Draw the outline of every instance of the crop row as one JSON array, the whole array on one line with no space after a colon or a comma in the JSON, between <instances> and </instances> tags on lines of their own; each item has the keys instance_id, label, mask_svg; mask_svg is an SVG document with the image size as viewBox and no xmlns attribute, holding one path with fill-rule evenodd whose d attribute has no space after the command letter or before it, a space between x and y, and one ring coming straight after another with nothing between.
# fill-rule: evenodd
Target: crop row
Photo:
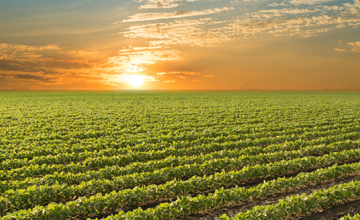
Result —
<instances>
[{"instance_id":1,"label":"crop row","mask_svg":"<svg viewBox=\"0 0 360 220\"><path fill-rule=\"evenodd\" d=\"M109 157L116 155L122 155L125 153L123 149L108 148L103 150L90 152L74 153L71 154L67 153L63 153L56 155L39 156L33 157L30 161L28 158L22 159L18 159L12 158L1 162L0 166L0 170L12 169L26 166L35 165L41 165L45 163L48 165L53 164L61 164L74 163L86 160L88 158ZM232 142L242 140L250 139L254 139L260 137L264 137L268 136L273 137L284 135L304 133L305 130L298 129L296 130L292 130L276 132L270 134L265 132L243 136L242 135L236 136L223 137L223 140L219 141L215 139L210 142L215 143L219 142L222 143L226 141L230 141ZM340 130L334 130L337 132L342 132L346 133L355 130L355 127L346 127ZM321 128L314 132L321 132L322 130ZM329 132L329 129L322 132L325 133ZM356 129L359 132L360 127ZM201 144L202 142L200 139L199 141ZM130 151L133 153L137 151ZM310 133L309 131L304 134Z\"/></svg>"},{"instance_id":2,"label":"crop row","mask_svg":"<svg viewBox=\"0 0 360 220\"><path fill-rule=\"evenodd\" d=\"M60 164L81 161L88 157L101 156L110 156L118 154L125 154L129 152L135 152L140 151L145 152L153 150L162 150L167 147L171 147L182 148L196 145L214 143L223 143L229 141L235 142L241 140L271 137L293 134L300 134L312 132L317 132L335 130L341 130L345 132L349 129L352 131L360 131L360 126L353 123L349 125L336 125L317 127L315 129L299 128L277 131L268 132L266 131L258 131L257 133L245 134L231 134L232 132L215 133L215 137L198 137L191 141L185 143L173 140L169 146L159 145L152 146L148 144L142 147L128 147L110 146L114 144L108 143L104 146L98 142L96 143L97 148L94 149L95 146L83 146L83 151L79 151L79 146L71 147L58 147L60 146L52 147L48 146L46 147L32 146L32 150L18 150L14 145L10 152L4 150L0 156L0 169L18 168L24 166L32 164L41 164L45 163L49 164ZM147 143L146 138L142 141Z\"/></svg>"},{"instance_id":3,"label":"crop row","mask_svg":"<svg viewBox=\"0 0 360 220\"><path fill-rule=\"evenodd\" d=\"M320 157L311 157L299 158L289 161L284 161L262 165L248 166L239 171L223 172L208 177L204 176L203 178L195 177L190 180L181 182L177 181L173 181L159 186L153 185L124 190L118 192L114 191L106 195L98 194L89 198L85 197L80 198L74 201L67 202L66 204L58 203L60 204L52 203L46 206L37 206L32 209L22 210L5 215L2 219L10 219L14 217L21 219L42 219L61 218L61 216L86 216L90 214L97 213L107 210L111 210L122 206L126 206L139 203L146 203L146 201L152 201L160 197L163 198L176 196L177 194L184 195L184 190L192 191L203 188L208 184L220 183L225 184L232 184L251 179L265 177L265 176L282 174L310 167L329 164L329 163L340 162L356 158L360 158L360 149L355 150L350 150L342 152L334 153ZM9 205L6 200L1 200L0 203L4 211L9 209ZM330 172L330 175L337 175L333 172ZM157 212L156 216L163 212ZM321 171L320 176L324 176ZM165 190L160 189L165 186ZM237 197L231 196L233 199ZM284 184L280 184L282 187ZM220 198L224 198L222 195ZM199 206L201 203L197 203ZM164 205L163 203L160 207Z\"/></svg>"},{"instance_id":4,"label":"crop row","mask_svg":"<svg viewBox=\"0 0 360 220\"><path fill-rule=\"evenodd\" d=\"M60 153L67 153L100 150L107 148L111 144L112 147L117 149L129 146L133 148L144 143L148 145L161 143L162 145L177 142L183 142L190 143L199 139L210 140L219 137L225 137L233 135L244 134L262 133L264 132L271 133L277 131L303 129L311 130L316 129L328 130L346 127L346 126L353 127L359 126L359 121L355 119L350 119L348 120L333 120L309 123L284 125L271 126L264 124L254 127L243 125L235 129L232 126L232 130L218 131L212 127L201 133L183 133L185 132L177 133L170 133L167 135L158 135L158 132L153 133L139 134L135 136L123 135L116 136L116 138L107 136L103 137L86 139L70 139L65 142L57 140L44 139L43 141L31 141L32 137L23 138L19 141L11 141L7 139L1 139L5 143L0 142L4 146L0 150L1 154L17 154L25 156L30 155L40 156L49 154L54 155ZM46 149L42 148L47 153L40 153L43 151L34 151L39 146L43 146L46 145ZM74 146L74 150L70 147L65 147L69 144L74 145L80 144L89 146ZM103 143L99 146L92 146L96 143ZM0 157L1 160L8 159L6 155L6 157ZM225 129L229 129L229 125L226 125ZM9 159L13 159L16 157L11 157Z\"/></svg>"},{"instance_id":5,"label":"crop row","mask_svg":"<svg viewBox=\"0 0 360 220\"><path fill-rule=\"evenodd\" d=\"M238 149L238 146L231 144L227 145L223 145L223 148L216 148L217 151L206 155L177 157L172 156L168 157L163 160L159 160L143 162L136 162L124 167L113 166L104 168L97 171L89 171L85 173L61 173L49 174L39 178L29 178L22 181L15 180L9 181L3 181L0 185L0 194L12 188L13 190L26 188L31 185L58 184L64 184L68 185L75 184L79 184L84 181L89 181L92 179L111 179L115 177L141 172L150 172L167 167L173 167L181 165L196 163L202 163L208 160L219 158L223 158L225 154L230 154L227 152L223 154L223 150L237 150L232 156L265 154L280 151L286 151L297 150L304 147L322 144L329 144L335 142L343 141L351 139L356 139L360 137L360 133L350 133L346 135L333 136L307 141L300 140L292 142L287 142L284 144L270 145L266 147L250 147Z\"/></svg>"},{"instance_id":6,"label":"crop row","mask_svg":"<svg viewBox=\"0 0 360 220\"><path fill-rule=\"evenodd\" d=\"M211 135L212 133L201 131L208 131L208 128L223 129L233 128L238 125L241 124L240 132L245 133L254 132L254 129L262 129L268 127L268 131L272 131L269 125L269 120L275 124L284 124L284 117L274 118L276 117L260 117L254 116L254 118L245 117L240 120L240 118L225 122L210 120L209 119L202 122L197 122L195 127L193 123L189 124L181 123L177 126L171 123L171 126L161 127L154 127L155 122L151 122L145 130L137 128L144 125L143 123L134 123L131 121L122 124L120 129L116 125L105 127L88 128L86 132L78 130L79 126L84 127L80 125L75 126L72 132L68 131L70 124L61 124L66 129L59 129L59 126L52 126L52 127L42 125L39 127L34 127L30 124L26 127L27 120L23 121L18 124L14 124L6 129L2 129L0 135L5 138L0 140L0 144L6 146L7 149L11 149L9 145L22 143L24 139L29 143L45 140L60 140L65 141L79 139L81 140L90 138L113 137L119 138L119 136L125 139L131 138L132 140L127 143L131 144L140 143L146 138L151 143L158 143L159 139L158 138L169 141L182 140L187 137L177 137L173 134L192 134L188 137L192 139L194 131L194 127L203 134L207 135ZM314 117L305 119L305 127L314 127L324 125L333 125L339 123L348 123L352 121L357 121L355 116L348 115L339 119L335 117L329 120L320 121ZM149 133L154 130L154 136L149 140ZM301 125L294 125L290 124L290 127L301 127ZM282 125L284 131L285 130L290 129L286 126ZM235 132L239 132L238 129L231 129ZM114 122L109 121L109 124L113 124ZM25 145L20 149L24 150ZM104 125L104 120L100 122Z\"/></svg>"},{"instance_id":7,"label":"crop row","mask_svg":"<svg viewBox=\"0 0 360 220\"><path fill-rule=\"evenodd\" d=\"M333 186L327 189L319 190L307 195L308 194L297 195L291 196L279 201L280 202L274 205L261 206L257 206L250 210L245 213L241 212L237 214L232 218L227 218L225 214L219 219L226 220L231 220L258 219L262 220L273 219L275 220L284 218L292 214L305 214L312 211L316 209L326 209L330 206L345 202L360 196L360 180Z\"/></svg>"},{"instance_id":8,"label":"crop row","mask_svg":"<svg viewBox=\"0 0 360 220\"><path fill-rule=\"evenodd\" d=\"M262 154L254 156L244 156L234 159L225 159L210 161L201 165L185 166L181 166L173 168L166 168L157 172L151 173L138 173L131 175L114 178L113 181L105 180L95 180L70 187L65 185L39 186L30 187L26 190L9 191L5 192L4 197L0 197L0 204L4 204L2 212L25 208L30 208L34 206L61 199L68 199L77 196L83 195L85 190L91 189L98 192L104 192L123 188L127 188L138 185L168 181L177 177L198 175L224 169L230 169L246 167L239 171L217 173L212 176L201 178L197 177L193 178L188 181L175 181L158 186L151 185L144 188L139 187L132 190L130 189L117 192L114 191L104 196L100 193L96 194L96 198L104 203L108 200L114 200L114 196L118 202L121 196L121 202L117 206L129 205L157 198L166 198L181 195L195 191L201 191L218 187L228 184L237 184L238 182L261 176L272 175L291 171L296 169L319 165L323 165L327 163L344 161L360 157L360 149L350 150L327 154L321 157L314 157L298 158L306 155L328 152L335 149L339 150L351 148L359 146L360 141L352 143L345 143L329 146L308 147L297 151L287 152L278 152L270 154ZM295 160L259 165L260 164L290 158L297 158ZM75 202L92 201L93 196L89 199L82 197Z\"/></svg>"},{"instance_id":9,"label":"crop row","mask_svg":"<svg viewBox=\"0 0 360 220\"><path fill-rule=\"evenodd\" d=\"M350 216L348 213L348 215L341 217L340 220L360 220L360 215L358 214L354 214L356 215Z\"/></svg>"},{"instance_id":10,"label":"crop row","mask_svg":"<svg viewBox=\"0 0 360 220\"><path fill-rule=\"evenodd\" d=\"M143 162L151 160L158 160L167 158L169 155L176 156L183 156L214 152L214 149L216 150L216 143L214 147L212 145L204 146L198 146L190 148L177 149L173 148L169 148L164 150L145 152L130 152L124 155L117 155L110 157L104 157L89 158L76 164L72 163L64 165L60 164L52 165L48 165L44 163L41 165L32 165L14 169L3 171L5 170L0 170L0 180L7 180L22 179L28 177L40 175L44 175L56 172L84 172L88 170L97 169L107 166L111 166L116 165L121 166L125 166L134 162ZM344 132L340 130L333 130L335 131L317 132L307 133L299 136L289 135L277 137L252 140L248 140L231 143L239 148L254 146L262 146L287 141L292 141L300 139L310 139L325 135L332 135L342 133ZM346 131L351 132L352 128ZM221 146L221 144L217 145L217 146Z\"/></svg>"},{"instance_id":11,"label":"crop row","mask_svg":"<svg viewBox=\"0 0 360 220\"><path fill-rule=\"evenodd\" d=\"M323 169L319 169L310 173L299 173L296 177L286 178L279 178L275 180L268 181L251 188L240 187L236 187L229 189L222 189L217 190L213 193L210 193L206 196L200 194L195 197L185 196L187 197L178 197L175 201L168 203L163 203L154 208L150 208L146 210L139 208L126 213L122 211L116 215L109 216L103 220L111 220L148 219L150 220L161 219L170 219L177 218L183 215L193 214L197 212L219 207L226 205L237 203L250 199L254 199L272 194L295 189L301 187L307 186L311 184L317 184L327 180L336 179L344 175L356 173L360 171L360 163L355 163L350 165L346 164L340 166L336 165ZM254 208L253 210L248 212L245 214L240 214L232 219L272 219L267 217L267 215L258 215L259 212L251 213L259 208ZM274 217L273 219L281 219L287 215ZM224 216L219 219L228 219ZM280 206L287 209L289 207Z\"/></svg>"},{"instance_id":12,"label":"crop row","mask_svg":"<svg viewBox=\"0 0 360 220\"><path fill-rule=\"evenodd\" d=\"M69 122L55 125L48 123L52 120L37 121L29 120L19 120L18 123L10 123L11 127L2 130L1 135L7 137L7 140L12 139L22 139L31 136L30 140L55 139L77 139L96 138L106 136L131 135L146 133L153 130L159 131L159 134L166 134L173 130L192 131L196 122L197 130L201 131L210 127L225 127L230 125L233 126L239 124L239 122L234 120L225 121L212 118L213 120L198 121L190 119L188 123L184 122L179 123L163 124L156 121L152 121L148 125L147 123L135 122L134 119L121 122L121 121L110 118L100 118L94 121L91 117L87 117L86 123L78 123L78 121L70 118ZM239 115L236 119L248 125L253 124L259 124L266 123L270 120L278 122L282 119L280 116L276 117L264 117L260 118L255 116L243 115ZM78 129L84 126L87 126L86 132ZM135 118L139 118L139 114ZM48 136L44 136L45 132ZM66 116L65 120L69 119ZM21 132L18 131L22 128Z\"/></svg>"},{"instance_id":13,"label":"crop row","mask_svg":"<svg viewBox=\"0 0 360 220\"><path fill-rule=\"evenodd\" d=\"M187 125L181 122L181 127L178 131L174 126L158 128L157 127L149 128L145 132L141 131L137 131L134 136L134 130L137 130L137 126L141 126L144 124L139 124L129 121L129 123L121 125L123 127L127 129L127 131L120 129L116 126L111 126L111 129L104 127L99 127L93 130L79 131L78 127L74 127L76 134L69 134L67 129L60 129L56 128L57 132L52 129L53 128L46 129L46 125L42 133L36 134L38 131L43 129L43 127L37 128L26 128L24 132L24 124L20 127L15 125L9 130L5 130L0 136L7 137L1 141L0 144L10 145L12 143L17 143L17 141L26 139L28 143L32 143L43 140L83 140L95 138L97 139L103 137L115 137L125 139L131 138L127 142L130 144L141 142L146 139L150 143L156 143L160 140L175 140L180 138L178 137L186 138L190 138L194 136L194 125ZM196 131L201 132L201 136L213 136L213 132L207 133L209 132L203 133L202 131L207 130L210 128L217 133L227 132L229 126L234 127L240 123L235 121L225 123L210 121L206 121L203 123L196 123ZM255 129L263 129L267 122L266 121L259 121L253 124L248 122L254 121L253 119L245 118L242 121L242 125L247 124L239 129L234 129L235 134L244 133L253 133ZM314 120L310 120L308 124L314 126ZM149 136L152 132L154 130L154 136ZM22 134L18 134L20 129L22 129ZM274 121L280 121L280 118ZM331 125L337 123L328 123ZM286 130L286 128L281 130ZM7 147L5 148L12 149Z\"/></svg>"}]
</instances>

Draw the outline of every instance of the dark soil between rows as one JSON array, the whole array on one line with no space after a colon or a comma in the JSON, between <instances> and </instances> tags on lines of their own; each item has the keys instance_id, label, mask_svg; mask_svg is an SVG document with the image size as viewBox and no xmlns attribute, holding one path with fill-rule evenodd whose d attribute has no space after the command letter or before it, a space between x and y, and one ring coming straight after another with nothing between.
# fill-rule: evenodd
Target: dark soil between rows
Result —
<instances>
[{"instance_id":1,"label":"dark soil between rows","mask_svg":"<svg viewBox=\"0 0 360 220\"><path fill-rule=\"evenodd\" d=\"M144 210L148 208L153 208L162 203L171 202L171 199L162 199L164 200L159 200L149 203L142 205L130 207L125 207L121 209L109 210L99 214L89 216L73 217L71 219L81 220L85 220L90 217L91 218L103 218L113 214L116 214L121 211L125 211L126 212L131 211L140 207ZM295 176L302 172L311 172L320 168L328 167L334 164L328 164L330 165L318 166L299 170L294 172L290 172L285 174L256 179L251 181L241 182L238 184L240 187L244 187L249 188L257 185L263 182L264 180L267 181L275 179L279 177L285 177L287 178ZM211 217L210 219L215 219L228 211L234 210L229 214L233 216L235 212L236 213L244 210L238 211L238 206L242 204L246 204L246 202L238 205L232 205L217 209L211 210L180 218L183 219L207 219L209 218L202 218L206 216ZM212 193L216 190L210 190L203 192L195 192L191 194L183 196L191 196L193 197L199 194L209 195L207 194ZM253 205L246 209L244 209L245 211L252 208L253 206L262 205L273 204L271 203L262 203L263 199L260 199L259 202ZM280 198L290 195L297 194L299 193L281 193L276 196ZM341 178L333 181L335 184L332 185L340 184L342 180L345 180L350 177L345 178ZM343 162L337 164L340 165L346 163L352 163L359 162L359 159ZM230 188L234 187L234 185L230 185L223 188ZM274 195L270 195L266 198L272 197ZM177 198L172 198L173 202ZM278 203L278 198L274 203ZM320 188L323 184L319 184ZM321 188L327 188L332 186L325 187ZM317 189L310 192L316 191ZM350 179L348 182L352 181Z\"/></svg>"},{"instance_id":2,"label":"dark soil between rows","mask_svg":"<svg viewBox=\"0 0 360 220\"><path fill-rule=\"evenodd\" d=\"M251 201L247 201L236 204L228 205L223 207L205 211L201 212L188 216L184 216L179 219L196 220L218 220L221 215L226 214L228 217L233 216L237 213L241 212L245 212L252 209L255 206L275 204L281 199L284 199L285 197L304 193L309 194L315 191L331 187L335 185L346 183L354 181L360 180L360 175L358 172L357 174L349 175L338 179L325 182L320 184L307 186L305 187L300 187L296 189L280 193L276 193L257 199ZM306 215L295 215L287 217L286 220L292 220L296 219L307 220L338 219L343 216L349 213L352 214L359 213L360 207L360 197L359 199L343 204L337 205L329 209L323 210L316 210Z\"/></svg>"},{"instance_id":3,"label":"dark soil between rows","mask_svg":"<svg viewBox=\"0 0 360 220\"><path fill-rule=\"evenodd\" d=\"M340 204L329 209L325 210L314 211L314 212L308 215L298 218L296 219L303 220L337 220L342 217L348 214L352 216L358 213L360 213L360 198L344 204Z\"/></svg>"}]
</instances>

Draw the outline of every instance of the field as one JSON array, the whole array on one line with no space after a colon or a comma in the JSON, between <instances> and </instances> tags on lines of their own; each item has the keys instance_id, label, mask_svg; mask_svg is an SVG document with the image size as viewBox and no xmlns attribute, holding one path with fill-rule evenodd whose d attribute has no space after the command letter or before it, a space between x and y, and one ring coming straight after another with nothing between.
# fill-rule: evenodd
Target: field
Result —
<instances>
[{"instance_id":1,"label":"field","mask_svg":"<svg viewBox=\"0 0 360 220\"><path fill-rule=\"evenodd\" d=\"M201 93L129 92L2 92L0 96L0 207L1 219L187 219L360 219L356 214L360 212L360 93L304 92L300 93L280 92L205 92Z\"/></svg>"}]
</instances>

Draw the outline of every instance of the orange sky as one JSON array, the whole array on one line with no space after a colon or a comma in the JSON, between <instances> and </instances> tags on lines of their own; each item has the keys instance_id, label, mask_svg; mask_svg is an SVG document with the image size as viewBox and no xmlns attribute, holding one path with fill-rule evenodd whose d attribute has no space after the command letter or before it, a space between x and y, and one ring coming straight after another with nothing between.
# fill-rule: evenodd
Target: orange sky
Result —
<instances>
[{"instance_id":1,"label":"orange sky","mask_svg":"<svg viewBox=\"0 0 360 220\"><path fill-rule=\"evenodd\" d=\"M151 90L302 90L360 90L360 0L214 0L105 0L101 1L89 0L74 1L18 0L0 0L0 89L63 90L126 90L138 89Z\"/></svg>"}]
</instances>

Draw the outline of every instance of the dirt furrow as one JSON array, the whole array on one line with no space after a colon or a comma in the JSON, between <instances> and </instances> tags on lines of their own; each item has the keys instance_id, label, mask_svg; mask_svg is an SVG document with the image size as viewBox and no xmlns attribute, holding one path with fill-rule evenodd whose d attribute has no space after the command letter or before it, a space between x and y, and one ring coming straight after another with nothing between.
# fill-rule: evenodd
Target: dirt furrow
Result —
<instances>
[{"instance_id":1,"label":"dirt furrow","mask_svg":"<svg viewBox=\"0 0 360 220\"><path fill-rule=\"evenodd\" d=\"M85 220L90 217L91 218L103 218L113 214L116 214L122 210L126 212L131 211L140 207L144 210L148 208L153 208L162 203L167 203L176 200L176 196L175 198L158 200L148 203L130 207L125 207L114 210L108 210L101 213L89 216L81 216L70 218L72 219L81 220ZM299 170L295 172L290 172L285 174L250 180L251 181L239 182L237 185L240 187L244 187L248 188L253 187L266 181L276 179L279 177L283 178L284 177L288 178L293 177L297 175L302 172L311 172L321 168L329 167L334 164L328 164L330 165L312 167L305 169ZM224 207L224 211L220 211L218 214L218 209L211 210L185 217L182 217L182 219L209 219L215 219L225 213L227 213L226 210L233 211L229 214L233 215L238 212L238 206L242 204L246 204L248 202L244 202L237 205L232 205ZM190 196L194 197L200 194L207 195L216 191L215 190L211 190L200 192L195 192L182 196ZM281 199L282 193L284 198L289 195L297 194L296 192L291 194L290 190L289 192L279 193L278 197ZM340 163L337 165L341 165L345 163L349 164L359 162L360 160L358 159L356 160L352 160ZM266 203L262 204L261 202L251 206L251 207L259 205L267 205ZM236 185L228 185L223 188L231 188ZM213 212L217 214L213 216L211 213ZM259 199L259 201L263 201L265 199ZM328 188L327 186L322 188ZM223 210L220 207L219 210ZM205 216L209 217L203 218ZM271 195L270 197L275 195ZM251 202L248 204L252 204ZM318 185L321 186L322 184Z\"/></svg>"},{"instance_id":2,"label":"dirt furrow","mask_svg":"<svg viewBox=\"0 0 360 220\"><path fill-rule=\"evenodd\" d=\"M196 214L181 217L180 219L197 220L218 220L221 215L226 214L229 216L233 216L237 213L242 212L247 212L245 211L250 210L255 206L275 204L281 199L284 199L285 197L304 193L309 194L315 191L331 187L335 185L356 181L360 179L360 173L344 176L338 179L325 182L319 184L302 187L286 191L287 192L276 193L257 199L251 201L247 201L236 204L228 205L223 207L196 213ZM300 219L305 220L326 219L337 219L342 216L348 213L352 213L349 211L355 208L353 204L343 204L344 207L348 208L348 210L339 208L336 206L333 208L325 210L315 210L314 212L307 215L294 215L287 218L287 220ZM360 207L360 200L354 201L358 203L358 210ZM332 211L331 209L336 209Z\"/></svg>"}]
</instances>

